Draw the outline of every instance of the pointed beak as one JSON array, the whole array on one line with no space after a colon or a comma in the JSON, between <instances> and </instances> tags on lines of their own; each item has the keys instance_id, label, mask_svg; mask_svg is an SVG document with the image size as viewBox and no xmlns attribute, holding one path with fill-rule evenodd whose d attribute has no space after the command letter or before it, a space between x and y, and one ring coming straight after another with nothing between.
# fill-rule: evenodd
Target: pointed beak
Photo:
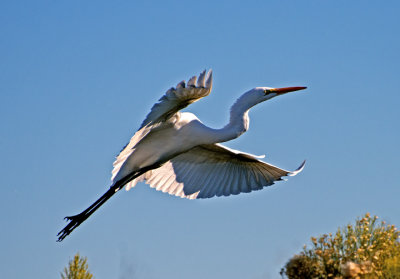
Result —
<instances>
[{"instance_id":1,"label":"pointed beak","mask_svg":"<svg viewBox=\"0 0 400 279\"><path fill-rule=\"evenodd\" d=\"M270 89L270 92L273 92L277 94L277 95L281 95L287 93L300 90L306 89L308 87L286 87L282 88L276 88Z\"/></svg>"}]
</instances>

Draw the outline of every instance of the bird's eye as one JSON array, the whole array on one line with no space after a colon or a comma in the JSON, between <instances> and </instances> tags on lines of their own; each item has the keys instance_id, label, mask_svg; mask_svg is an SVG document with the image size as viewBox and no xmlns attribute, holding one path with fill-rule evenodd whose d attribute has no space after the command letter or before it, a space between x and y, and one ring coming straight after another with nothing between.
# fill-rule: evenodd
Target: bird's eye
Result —
<instances>
[{"instance_id":1,"label":"bird's eye","mask_svg":"<svg viewBox=\"0 0 400 279\"><path fill-rule=\"evenodd\" d=\"M264 89L264 94L267 95L270 91L268 89Z\"/></svg>"}]
</instances>

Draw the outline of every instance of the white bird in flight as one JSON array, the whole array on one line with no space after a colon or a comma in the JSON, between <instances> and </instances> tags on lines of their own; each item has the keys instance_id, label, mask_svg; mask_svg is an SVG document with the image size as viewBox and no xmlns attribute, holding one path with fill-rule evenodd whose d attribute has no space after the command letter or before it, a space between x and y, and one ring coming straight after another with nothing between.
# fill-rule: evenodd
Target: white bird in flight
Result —
<instances>
[{"instance_id":1,"label":"white bird in flight","mask_svg":"<svg viewBox=\"0 0 400 279\"><path fill-rule=\"evenodd\" d=\"M212 71L203 71L198 78L194 75L186 84L183 80L174 88L169 89L152 108L150 112L138 130L117 157L113 165L112 176L112 184L109 190L89 207L78 215L66 217L69 222L65 228L58 233L58 241L62 241L67 236L114 194L125 186L127 191L141 181L145 181L151 187L173 195L190 199L209 198L216 196L223 196L236 195L243 192L247 193L270 185L286 176L294 176L303 169L305 162L296 170L291 172L261 161L261 157L228 148L218 143L229 141L238 137L248 130L249 126L248 111L254 105L289 92L306 89L306 87L288 87L282 88L256 87L243 94L231 107L229 124L220 129L214 129L206 126L192 113L179 111L189 105L210 94L212 86Z\"/></svg>"}]
</instances>

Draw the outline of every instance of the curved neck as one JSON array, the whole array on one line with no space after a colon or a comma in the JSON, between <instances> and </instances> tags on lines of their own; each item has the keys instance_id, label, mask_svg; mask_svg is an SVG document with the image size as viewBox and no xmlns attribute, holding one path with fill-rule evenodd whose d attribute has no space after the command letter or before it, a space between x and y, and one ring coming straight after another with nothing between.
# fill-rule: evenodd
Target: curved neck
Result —
<instances>
[{"instance_id":1,"label":"curved neck","mask_svg":"<svg viewBox=\"0 0 400 279\"><path fill-rule=\"evenodd\" d=\"M230 109L230 120L227 125L220 129L211 129L213 130L211 134L212 139L211 140L215 143L228 141L234 139L238 137L248 130L249 126L249 122L248 111L253 105L243 101L243 99L239 98Z\"/></svg>"}]
</instances>

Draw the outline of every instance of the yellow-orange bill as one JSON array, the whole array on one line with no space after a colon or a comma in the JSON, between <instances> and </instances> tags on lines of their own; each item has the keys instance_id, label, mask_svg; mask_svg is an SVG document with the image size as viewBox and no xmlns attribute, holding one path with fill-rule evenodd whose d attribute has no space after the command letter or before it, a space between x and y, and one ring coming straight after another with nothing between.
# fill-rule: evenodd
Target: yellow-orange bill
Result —
<instances>
[{"instance_id":1,"label":"yellow-orange bill","mask_svg":"<svg viewBox=\"0 0 400 279\"><path fill-rule=\"evenodd\" d=\"M286 87L282 88L277 88L271 89L271 92L277 93L278 95L283 94L290 92L306 89L308 87Z\"/></svg>"}]
</instances>

